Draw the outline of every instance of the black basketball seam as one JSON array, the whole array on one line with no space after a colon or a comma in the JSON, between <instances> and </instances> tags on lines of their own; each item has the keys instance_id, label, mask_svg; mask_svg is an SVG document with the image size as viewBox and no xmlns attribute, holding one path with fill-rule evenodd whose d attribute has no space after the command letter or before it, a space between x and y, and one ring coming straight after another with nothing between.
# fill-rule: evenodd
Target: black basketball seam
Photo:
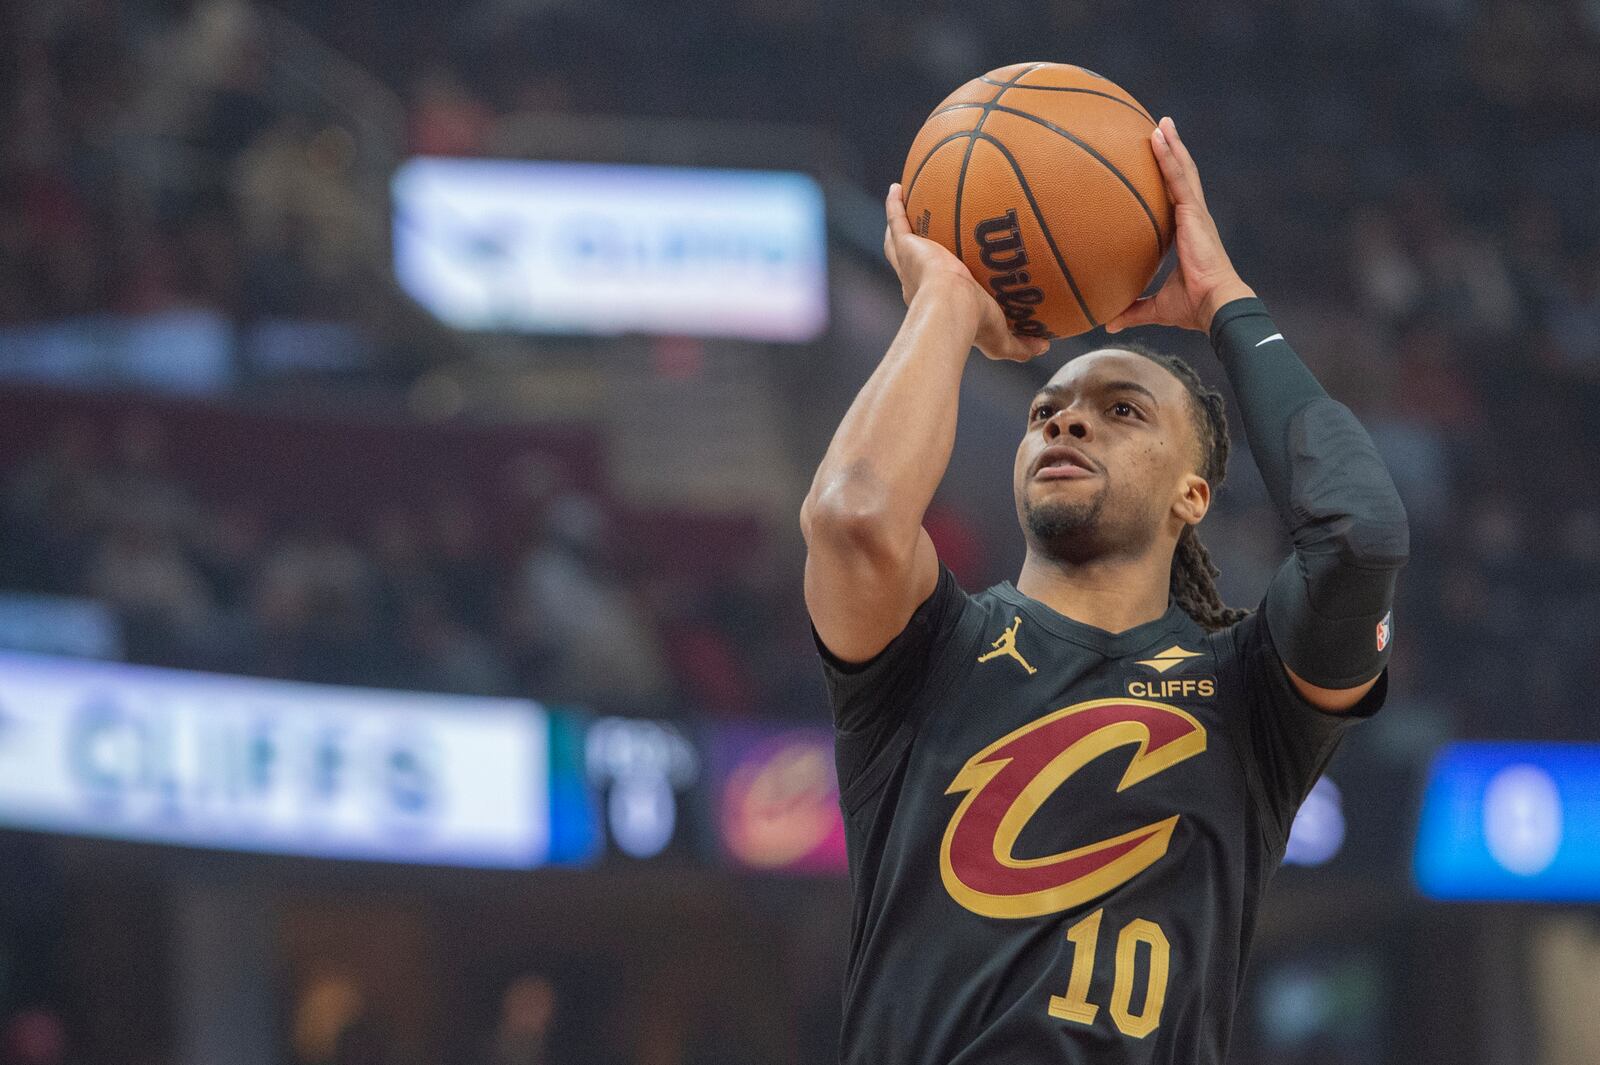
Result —
<instances>
[{"instance_id":1,"label":"black basketball seam","mask_svg":"<svg viewBox=\"0 0 1600 1065\"><path fill-rule=\"evenodd\" d=\"M1038 69L1045 66L1058 67L1069 69L1074 69L1102 81L1110 81L1105 76L1078 64L1070 64L1046 62L1035 64L1032 69ZM1024 71L1022 75L1019 75L1017 81L1031 71Z\"/></svg>"},{"instance_id":2,"label":"black basketball seam","mask_svg":"<svg viewBox=\"0 0 1600 1065\"><path fill-rule=\"evenodd\" d=\"M923 159L918 165L910 182L903 191L903 198L908 204L912 192L925 167L939 148L955 140L973 135L974 130L962 130L948 135L929 148Z\"/></svg>"},{"instance_id":3,"label":"black basketball seam","mask_svg":"<svg viewBox=\"0 0 1600 1065\"><path fill-rule=\"evenodd\" d=\"M984 109L977 122L970 132L972 136L963 159L956 186L953 219L955 235L955 254L958 259L963 259L961 252L962 242L960 219L965 176L977 139L990 112L1009 88L1033 70L1043 65L1043 63L1034 63L1019 73L1008 83L1004 83L990 100L983 105Z\"/></svg>"},{"instance_id":4,"label":"black basketball seam","mask_svg":"<svg viewBox=\"0 0 1600 1065\"><path fill-rule=\"evenodd\" d=\"M1022 191L1056 261L1091 329L1099 326L1099 322L1090 311L1079 289L1056 244L1029 185L1015 158L998 138L974 130L974 143L979 139L992 143L1004 156L1014 172Z\"/></svg>"},{"instance_id":5,"label":"black basketball seam","mask_svg":"<svg viewBox=\"0 0 1600 1065\"><path fill-rule=\"evenodd\" d=\"M1062 92L1096 95L1120 104L1133 110L1142 117L1151 122L1153 127L1156 123L1152 116L1140 106L1115 95L1092 89L1067 86L1049 86L1025 84L1015 84L1006 87L1035 91ZM986 83L994 85L1003 84L984 77L980 79Z\"/></svg>"},{"instance_id":6,"label":"black basketball seam","mask_svg":"<svg viewBox=\"0 0 1600 1065\"><path fill-rule=\"evenodd\" d=\"M927 116L929 120L940 115L956 110L962 109L981 108L987 107L987 104L979 102L969 102L950 105L939 109Z\"/></svg>"},{"instance_id":7,"label":"black basketball seam","mask_svg":"<svg viewBox=\"0 0 1600 1065\"><path fill-rule=\"evenodd\" d=\"M1151 223L1157 243L1158 254L1164 254L1160 225L1144 197L1125 175L1112 163L1091 146L1068 131L1048 121L1021 110L995 105L991 109L1026 119L1042 126L1062 136L1079 147L1108 169L1134 197Z\"/></svg>"},{"instance_id":8,"label":"black basketball seam","mask_svg":"<svg viewBox=\"0 0 1600 1065\"><path fill-rule=\"evenodd\" d=\"M1037 123L1066 138L1081 148L1109 169L1133 195L1151 223L1157 240L1158 255L1166 253L1159 224L1147 202L1139 191L1120 171L1116 166L1084 142L1067 131L1028 112L1003 106L992 101L988 103L964 103L951 105L933 113L937 115L959 109L984 108L986 117L993 110L1022 117ZM969 135L981 129L981 121L975 128L946 138L930 149L929 155L940 146L957 136ZM1008 85L1005 89L1016 88L1026 89L1035 87L1022 85ZM923 164L919 164L918 175L928 159L926 155ZM1089 90L1062 90L1088 92ZM990 84L1001 84L990 80Z\"/></svg>"}]
</instances>

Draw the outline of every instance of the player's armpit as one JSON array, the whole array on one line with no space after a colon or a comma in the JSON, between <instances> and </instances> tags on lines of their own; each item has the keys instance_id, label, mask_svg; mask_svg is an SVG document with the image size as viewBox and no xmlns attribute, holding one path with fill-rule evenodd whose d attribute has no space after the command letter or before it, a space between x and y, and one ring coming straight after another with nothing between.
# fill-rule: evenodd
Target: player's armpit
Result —
<instances>
[{"instance_id":1,"label":"player's armpit","mask_svg":"<svg viewBox=\"0 0 1600 1065\"><path fill-rule=\"evenodd\" d=\"M933 594L940 573L936 550L926 531L920 528L913 548L905 558L891 550L877 550L842 525L833 524L824 516L807 516L806 535L808 548L804 579L805 600L817 634L828 651L844 663L862 663L872 659L903 631L917 608Z\"/></svg>"},{"instance_id":2,"label":"player's armpit","mask_svg":"<svg viewBox=\"0 0 1600 1065\"><path fill-rule=\"evenodd\" d=\"M1286 663L1282 665L1290 681L1301 696L1318 709L1332 713L1342 713L1355 707L1377 682L1377 676L1357 686L1344 688L1325 688L1312 684L1296 674Z\"/></svg>"}]
</instances>

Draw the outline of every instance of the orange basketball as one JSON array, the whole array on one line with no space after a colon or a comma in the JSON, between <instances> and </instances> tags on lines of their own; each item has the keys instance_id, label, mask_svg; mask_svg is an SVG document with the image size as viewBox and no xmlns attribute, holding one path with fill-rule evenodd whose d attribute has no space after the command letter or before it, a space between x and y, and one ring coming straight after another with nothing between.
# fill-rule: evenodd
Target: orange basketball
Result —
<instances>
[{"instance_id":1,"label":"orange basketball","mask_svg":"<svg viewBox=\"0 0 1600 1065\"><path fill-rule=\"evenodd\" d=\"M948 247L997 298L1018 335L1063 338L1089 331L1126 309L1149 284L1174 233L1173 213L1149 139L1155 120L1125 90L1099 75L1077 66L1044 62L1015 64L992 71L958 88L934 110L913 142L901 181L913 230Z\"/></svg>"}]
</instances>

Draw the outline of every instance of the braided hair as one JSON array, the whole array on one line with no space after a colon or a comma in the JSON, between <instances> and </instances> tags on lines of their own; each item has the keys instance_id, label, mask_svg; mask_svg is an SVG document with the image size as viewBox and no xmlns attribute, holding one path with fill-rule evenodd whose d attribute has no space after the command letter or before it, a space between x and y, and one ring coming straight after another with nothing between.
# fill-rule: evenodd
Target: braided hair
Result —
<instances>
[{"instance_id":1,"label":"braided hair","mask_svg":"<svg viewBox=\"0 0 1600 1065\"><path fill-rule=\"evenodd\" d=\"M1199 473L1216 492L1225 480L1230 444L1223 394L1206 385L1191 366L1180 357L1155 351L1136 342L1118 341L1112 347L1148 358L1168 370L1185 385L1190 400L1189 407L1200 448ZM1220 630L1248 616L1249 610L1225 606L1214 585L1219 572L1199 538L1194 525L1185 525L1175 546L1170 579L1170 594L1183 610L1208 631Z\"/></svg>"}]
</instances>

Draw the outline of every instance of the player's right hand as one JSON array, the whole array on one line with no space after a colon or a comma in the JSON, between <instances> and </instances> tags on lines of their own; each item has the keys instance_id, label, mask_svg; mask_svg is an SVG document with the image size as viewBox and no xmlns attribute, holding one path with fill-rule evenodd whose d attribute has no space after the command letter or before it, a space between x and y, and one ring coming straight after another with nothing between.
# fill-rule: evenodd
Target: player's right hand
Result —
<instances>
[{"instance_id":1,"label":"player's right hand","mask_svg":"<svg viewBox=\"0 0 1600 1065\"><path fill-rule=\"evenodd\" d=\"M965 302L972 312L973 343L990 359L1024 362L1043 354L1050 347L1047 339L1022 337L1012 332L999 303L977 283L963 263L945 247L935 241L916 235L911 229L900 184L891 184L886 201L887 224L884 241L885 256L900 279L903 299L909 307L919 292L939 292L940 297Z\"/></svg>"},{"instance_id":2,"label":"player's right hand","mask_svg":"<svg viewBox=\"0 0 1600 1065\"><path fill-rule=\"evenodd\" d=\"M1196 164L1169 117L1164 117L1151 132L1151 144L1174 210L1178 264L1155 295L1139 299L1105 325L1107 333L1115 334L1125 328L1142 325L1167 325L1206 333L1217 310L1231 300L1256 295L1238 276L1225 249L1215 221L1208 208Z\"/></svg>"}]
</instances>

